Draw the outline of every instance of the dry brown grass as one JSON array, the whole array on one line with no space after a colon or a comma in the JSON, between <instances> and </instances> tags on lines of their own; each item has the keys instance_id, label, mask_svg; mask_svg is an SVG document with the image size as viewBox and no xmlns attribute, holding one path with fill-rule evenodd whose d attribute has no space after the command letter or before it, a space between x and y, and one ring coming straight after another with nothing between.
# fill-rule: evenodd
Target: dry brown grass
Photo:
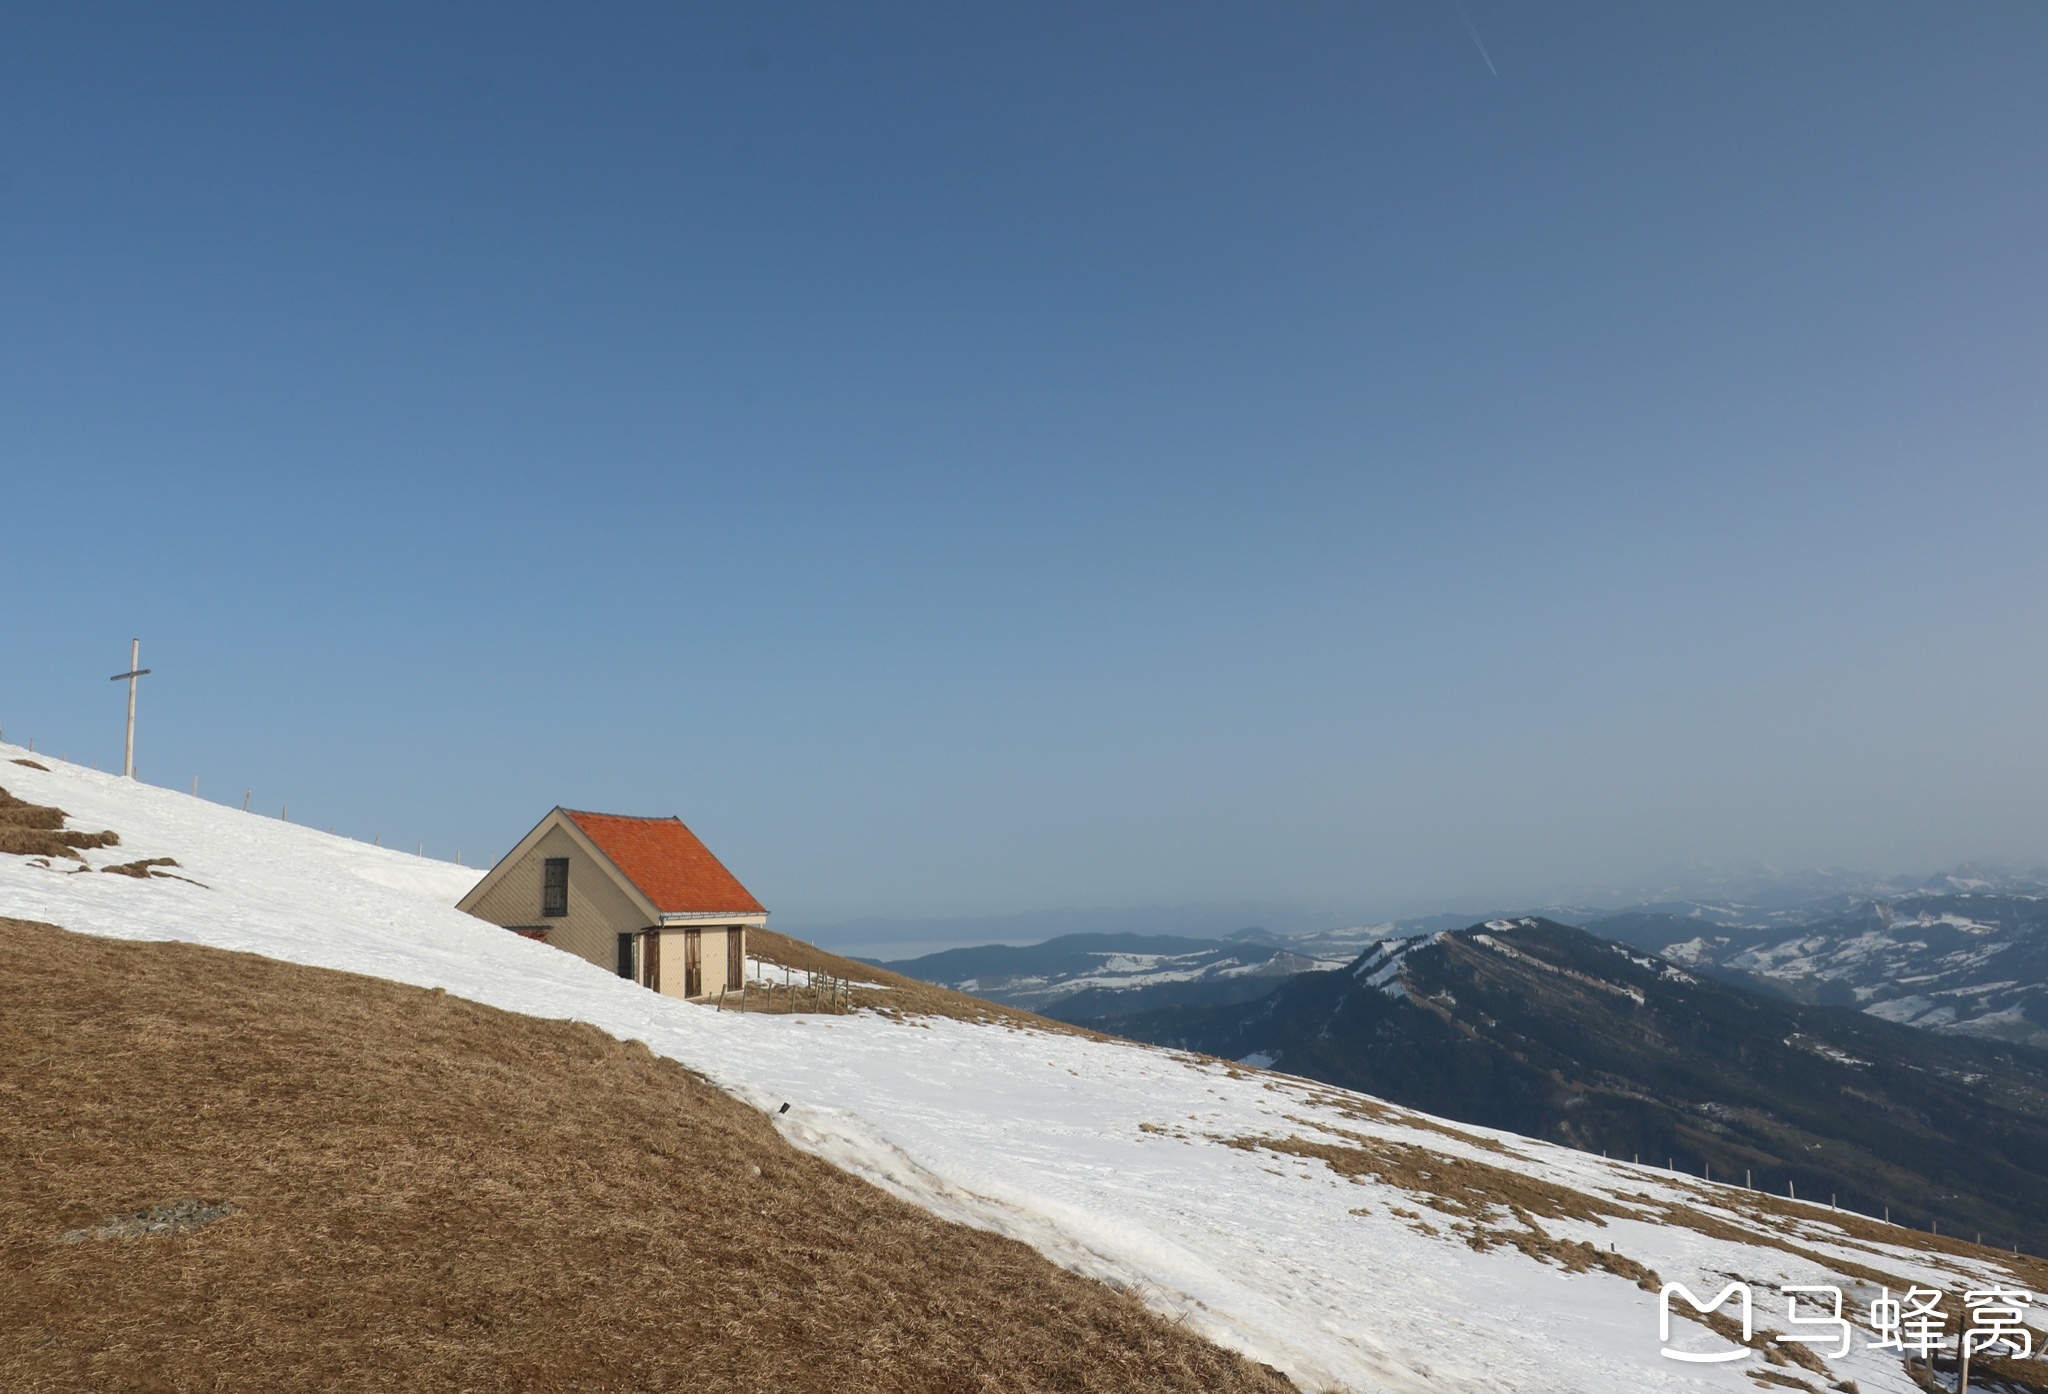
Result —
<instances>
[{"instance_id":1,"label":"dry brown grass","mask_svg":"<svg viewBox=\"0 0 2048 1394\"><path fill-rule=\"evenodd\" d=\"M0 1036L0 1387L12 1391L537 1390L1286 1391L1285 1380L1174 1327L1131 1296L1058 1269L1022 1244L944 1223L784 1144L764 1118L677 1066L586 1026L519 1017L431 991L188 945L120 942L0 919L0 977L9 987ZM179 1233L59 1243L61 1234L147 1213L204 1216L213 1205L236 1211Z\"/></svg>"},{"instance_id":2,"label":"dry brown grass","mask_svg":"<svg viewBox=\"0 0 2048 1394\"><path fill-rule=\"evenodd\" d=\"M1572 1273L1597 1268L1622 1276L1651 1292L1661 1283L1655 1271L1626 1256L1583 1242L1562 1239L1543 1230L1539 1219L1574 1219L1604 1225L1606 1216L1625 1216L1623 1208L1519 1172L1393 1140L1346 1133L1349 1144L1319 1142L1300 1137L1244 1137L1225 1140L1228 1147L1320 1160L1335 1173L1357 1181L1371 1179L1407 1192L1452 1221L1450 1229L1480 1253L1505 1245L1541 1262L1555 1263ZM1438 1232L1418 1215L1396 1209L1392 1212L1411 1219L1416 1230L1432 1235Z\"/></svg>"},{"instance_id":3,"label":"dry brown grass","mask_svg":"<svg viewBox=\"0 0 2048 1394\"><path fill-rule=\"evenodd\" d=\"M2048 1372L2037 1358L2021 1361L1984 1354L1974 1354L1971 1359L1972 1389L1996 1388L1989 1382L1997 1380L2014 1390L2026 1391L2030 1394L2048 1394Z\"/></svg>"},{"instance_id":4,"label":"dry brown grass","mask_svg":"<svg viewBox=\"0 0 2048 1394\"><path fill-rule=\"evenodd\" d=\"M979 1024L994 1024L1105 1039L1098 1033L1005 1006L830 953L807 943L760 927L747 930L747 951L766 962L842 979L851 985L851 1005L856 1009L870 1009L897 1019L912 1020L924 1016L941 1016Z\"/></svg>"},{"instance_id":5,"label":"dry brown grass","mask_svg":"<svg viewBox=\"0 0 2048 1394\"><path fill-rule=\"evenodd\" d=\"M62 857L83 861L78 849L119 845L119 836L113 832L88 833L63 830L68 816L61 808L29 804L0 787L0 853L27 856Z\"/></svg>"},{"instance_id":6,"label":"dry brown grass","mask_svg":"<svg viewBox=\"0 0 2048 1394\"><path fill-rule=\"evenodd\" d=\"M34 760L25 758L16 758L11 763L44 772L48 772L48 767Z\"/></svg>"},{"instance_id":7,"label":"dry brown grass","mask_svg":"<svg viewBox=\"0 0 2048 1394\"><path fill-rule=\"evenodd\" d=\"M129 863L105 866L99 869L105 873L118 874L141 879L148 879L154 874L163 874L153 872L153 868L179 866L175 858L165 857L143 859Z\"/></svg>"},{"instance_id":8,"label":"dry brown grass","mask_svg":"<svg viewBox=\"0 0 2048 1394\"><path fill-rule=\"evenodd\" d=\"M1497 1139L1472 1132L1409 1109L1399 1107L1365 1095L1341 1092L1306 1081L1289 1081L1300 1089L1301 1096L1337 1114L1360 1121L1388 1124L1437 1133L1489 1152L1507 1154L1510 1150Z\"/></svg>"},{"instance_id":9,"label":"dry brown grass","mask_svg":"<svg viewBox=\"0 0 2048 1394\"><path fill-rule=\"evenodd\" d=\"M1372 1178L1408 1192L1442 1213L1470 1220L1487 1220L1504 1211L1518 1211L1541 1218L1584 1220L1605 1226L1605 1216L1624 1217L1630 1212L1589 1193L1560 1186L1518 1171L1444 1153L1411 1143L1344 1132L1348 1144L1321 1143L1300 1137L1249 1137L1228 1139L1227 1146L1321 1160L1336 1174L1356 1179Z\"/></svg>"}]
</instances>

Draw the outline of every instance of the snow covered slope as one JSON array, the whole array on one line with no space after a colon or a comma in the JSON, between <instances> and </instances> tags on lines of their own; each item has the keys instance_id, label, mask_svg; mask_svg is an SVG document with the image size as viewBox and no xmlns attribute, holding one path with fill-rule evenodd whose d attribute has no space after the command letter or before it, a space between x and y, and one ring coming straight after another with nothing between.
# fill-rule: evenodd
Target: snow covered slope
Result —
<instances>
[{"instance_id":1,"label":"snow covered slope","mask_svg":"<svg viewBox=\"0 0 2048 1394\"><path fill-rule=\"evenodd\" d=\"M0 746L0 783L20 798L68 809L74 827L117 830L121 846L85 853L92 867L168 855L188 881L104 875L0 855L0 914L115 937L186 940L430 986L520 1013L585 1020L684 1063L767 1111L790 1102L778 1121L788 1139L942 1215L1016 1236L1066 1266L1138 1290L1157 1308L1317 1389L1412 1391L1751 1390L1760 1355L1721 1365L1686 1364L1659 1356L1656 1278L1714 1294L1732 1274L1757 1284L1759 1329L1785 1329L1781 1283L1839 1283L1859 1312L1875 1278L1961 1292L2005 1274L1995 1254L1954 1245L1937 1252L1914 1233L1474 1128L1451 1126L1309 1082L1129 1044L940 1019L904 1024L875 1017L738 1016L661 998L573 957L459 914L450 905L476 874L52 762L47 773L6 762L28 753ZM1849 1377L1869 1392L1911 1390L1898 1362L1862 1338L1826 1371L1771 1365L1797 1388ZM1723 1340L1681 1317L1672 1343L1703 1351Z\"/></svg>"}]
</instances>

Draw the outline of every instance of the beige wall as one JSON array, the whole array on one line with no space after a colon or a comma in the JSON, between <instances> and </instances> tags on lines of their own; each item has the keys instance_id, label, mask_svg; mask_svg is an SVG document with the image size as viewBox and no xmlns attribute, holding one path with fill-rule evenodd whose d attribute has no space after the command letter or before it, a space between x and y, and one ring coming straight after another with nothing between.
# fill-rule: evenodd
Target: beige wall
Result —
<instances>
[{"instance_id":1,"label":"beige wall","mask_svg":"<svg viewBox=\"0 0 2048 1394\"><path fill-rule=\"evenodd\" d=\"M553 826L518 862L506 869L487 893L471 908L471 913L492 923L507 926L547 926L547 942L611 971L616 970L616 934L648 928L648 919L608 872L599 866L565 830ZM554 856L569 858L568 916L549 919L541 915L543 861ZM679 941L674 946L676 972L680 974L682 948Z\"/></svg>"},{"instance_id":2,"label":"beige wall","mask_svg":"<svg viewBox=\"0 0 2048 1394\"><path fill-rule=\"evenodd\" d=\"M728 980L728 935L737 936L744 946L744 926L704 926L697 931L700 935L702 976L700 991L703 997L716 997L725 986L736 992L740 985L737 979ZM684 996L686 981L686 928L670 926L661 930L660 967L660 991L665 995Z\"/></svg>"}]
</instances>

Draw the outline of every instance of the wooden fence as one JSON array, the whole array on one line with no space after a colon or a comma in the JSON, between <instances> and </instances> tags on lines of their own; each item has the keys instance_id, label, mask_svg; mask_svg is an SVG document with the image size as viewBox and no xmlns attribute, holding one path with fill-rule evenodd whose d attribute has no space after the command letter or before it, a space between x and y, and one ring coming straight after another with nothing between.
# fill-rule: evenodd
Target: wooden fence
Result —
<instances>
[{"instance_id":1,"label":"wooden fence","mask_svg":"<svg viewBox=\"0 0 2048 1394\"><path fill-rule=\"evenodd\" d=\"M816 1013L825 1014L846 1014L852 1010L852 982L814 972L807 975L808 982L800 983L787 975L781 984L772 979L744 980L738 991L723 987L714 1002L718 1010L778 1014Z\"/></svg>"}]
</instances>

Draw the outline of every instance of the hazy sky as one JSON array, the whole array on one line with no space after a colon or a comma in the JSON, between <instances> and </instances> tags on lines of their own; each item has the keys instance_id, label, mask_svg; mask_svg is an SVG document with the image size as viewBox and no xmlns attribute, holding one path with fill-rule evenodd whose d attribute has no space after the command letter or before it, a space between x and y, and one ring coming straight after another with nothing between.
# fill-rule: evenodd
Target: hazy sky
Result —
<instances>
[{"instance_id":1,"label":"hazy sky","mask_svg":"<svg viewBox=\"0 0 2048 1394\"><path fill-rule=\"evenodd\" d=\"M142 637L141 776L445 856L501 852L552 804L684 816L790 927L840 918L1247 901L1370 908L1636 877L1681 860L1929 868L1974 855L2048 861L2048 9L2038 4L1505 5L1437 3L1031 4L5 6L0 9L0 728L51 753L118 764L128 639Z\"/></svg>"}]
</instances>

